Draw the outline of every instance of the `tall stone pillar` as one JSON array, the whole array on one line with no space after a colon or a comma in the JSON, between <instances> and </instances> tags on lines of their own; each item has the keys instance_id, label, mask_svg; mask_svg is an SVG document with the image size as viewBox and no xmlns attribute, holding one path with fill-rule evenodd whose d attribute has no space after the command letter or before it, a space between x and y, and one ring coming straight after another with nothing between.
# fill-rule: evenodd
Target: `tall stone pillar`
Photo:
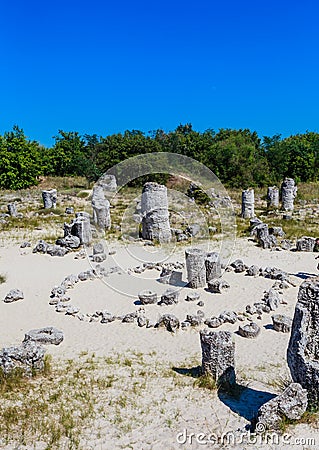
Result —
<instances>
[{"instance_id":1,"label":"tall stone pillar","mask_svg":"<svg viewBox=\"0 0 319 450\"><path fill-rule=\"evenodd\" d=\"M319 340L318 336L319 324L319 277L315 277L307 280L302 283L299 289L298 296L298 300L295 307L295 310L287 353L287 360L293 381L299 383L308 393L308 402L310 406L318 408L319 402Z\"/></svg>"},{"instance_id":2,"label":"tall stone pillar","mask_svg":"<svg viewBox=\"0 0 319 450\"><path fill-rule=\"evenodd\" d=\"M171 238L171 232L170 228L168 207L167 190L165 186L155 183L149 182L144 184L142 194L141 204L142 222L142 238L148 240L155 240L161 243L170 242Z\"/></svg>"},{"instance_id":3,"label":"tall stone pillar","mask_svg":"<svg viewBox=\"0 0 319 450\"><path fill-rule=\"evenodd\" d=\"M110 207L110 203L105 197L103 187L99 185L95 185L93 189L92 201L93 215L93 221L99 228L104 229L109 229L111 226Z\"/></svg>"},{"instance_id":4,"label":"tall stone pillar","mask_svg":"<svg viewBox=\"0 0 319 450\"><path fill-rule=\"evenodd\" d=\"M242 209L241 216L246 219L247 218L252 218L255 216L254 209L254 190L252 189L248 189L243 191L242 192Z\"/></svg>"},{"instance_id":5,"label":"tall stone pillar","mask_svg":"<svg viewBox=\"0 0 319 450\"><path fill-rule=\"evenodd\" d=\"M202 373L211 375L218 385L228 384L232 385L236 383L235 366L235 343L232 332L226 331L210 331L206 329L200 331L200 338L202 353Z\"/></svg>"},{"instance_id":6,"label":"tall stone pillar","mask_svg":"<svg viewBox=\"0 0 319 450\"><path fill-rule=\"evenodd\" d=\"M13 217L17 217L17 211L16 204L14 203L12 203L7 205L8 210L8 214Z\"/></svg>"},{"instance_id":7,"label":"tall stone pillar","mask_svg":"<svg viewBox=\"0 0 319 450\"><path fill-rule=\"evenodd\" d=\"M206 277L205 256L206 256L204 251L198 248L190 248L185 250L186 264L188 284L189 287L194 289L206 286Z\"/></svg>"},{"instance_id":8,"label":"tall stone pillar","mask_svg":"<svg viewBox=\"0 0 319 450\"><path fill-rule=\"evenodd\" d=\"M268 187L267 192L267 204L268 208L275 208L279 207L279 189L275 186L271 186L273 187Z\"/></svg>"},{"instance_id":9,"label":"tall stone pillar","mask_svg":"<svg viewBox=\"0 0 319 450\"><path fill-rule=\"evenodd\" d=\"M53 189L49 190L43 190L42 193L42 197L45 210L46 209L56 208L57 192L57 190L56 189Z\"/></svg>"},{"instance_id":10,"label":"tall stone pillar","mask_svg":"<svg viewBox=\"0 0 319 450\"><path fill-rule=\"evenodd\" d=\"M206 271L206 279L207 283L210 281L218 278L221 277L221 263L218 252L212 252L207 254L205 261Z\"/></svg>"},{"instance_id":11,"label":"tall stone pillar","mask_svg":"<svg viewBox=\"0 0 319 450\"><path fill-rule=\"evenodd\" d=\"M293 211L294 207L294 200L297 194L297 187L295 184L294 180L291 178L285 178L281 186L282 204L282 209L285 211Z\"/></svg>"}]
</instances>

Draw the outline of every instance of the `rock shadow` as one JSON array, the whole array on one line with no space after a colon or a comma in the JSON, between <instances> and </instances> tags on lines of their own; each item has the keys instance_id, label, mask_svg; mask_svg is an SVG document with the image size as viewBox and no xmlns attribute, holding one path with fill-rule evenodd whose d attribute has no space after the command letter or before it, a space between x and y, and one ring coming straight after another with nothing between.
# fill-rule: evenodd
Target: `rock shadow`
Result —
<instances>
[{"instance_id":1,"label":"rock shadow","mask_svg":"<svg viewBox=\"0 0 319 450\"><path fill-rule=\"evenodd\" d=\"M293 274L289 274L302 279L306 279L317 276L318 274L311 273L305 272L300 272Z\"/></svg>"},{"instance_id":2,"label":"rock shadow","mask_svg":"<svg viewBox=\"0 0 319 450\"><path fill-rule=\"evenodd\" d=\"M234 412L249 421L253 421L257 414L259 409L262 405L270 400L276 396L276 395L263 391L253 389L249 387L240 385L236 385L233 389L234 390L229 392L221 389L218 392L218 396L220 400Z\"/></svg>"},{"instance_id":3,"label":"rock shadow","mask_svg":"<svg viewBox=\"0 0 319 450\"><path fill-rule=\"evenodd\" d=\"M198 378L201 374L201 365L190 368L183 368L173 367L172 370L177 373L182 375L189 376L194 378Z\"/></svg>"}]
</instances>

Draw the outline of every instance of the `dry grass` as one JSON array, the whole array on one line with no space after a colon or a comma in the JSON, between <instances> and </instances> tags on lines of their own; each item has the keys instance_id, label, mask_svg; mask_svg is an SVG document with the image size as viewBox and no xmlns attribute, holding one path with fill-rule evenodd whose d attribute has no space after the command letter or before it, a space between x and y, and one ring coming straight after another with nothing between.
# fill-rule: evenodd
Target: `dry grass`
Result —
<instances>
[{"instance_id":1,"label":"dry grass","mask_svg":"<svg viewBox=\"0 0 319 450\"><path fill-rule=\"evenodd\" d=\"M111 442L124 437L133 430L152 425L155 415L164 428L178 427L180 411L174 404L180 398L188 398L190 402L193 389L193 379L176 373L167 367L167 363L159 362L153 354L145 355L129 350L123 354L116 354L106 357L99 357L82 352L76 360L47 362L45 371L31 379L25 378L17 371L9 377L0 377L0 445L34 445L38 442L44 442L47 449L64 449L88 448L88 444L103 439ZM159 377L161 380L161 390L157 389Z\"/></svg>"}]
</instances>

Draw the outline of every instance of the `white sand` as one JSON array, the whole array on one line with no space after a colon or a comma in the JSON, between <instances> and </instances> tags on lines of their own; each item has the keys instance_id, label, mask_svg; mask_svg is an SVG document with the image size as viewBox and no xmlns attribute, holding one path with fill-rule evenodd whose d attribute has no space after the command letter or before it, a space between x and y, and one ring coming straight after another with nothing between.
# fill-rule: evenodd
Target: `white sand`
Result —
<instances>
[{"instance_id":1,"label":"white sand","mask_svg":"<svg viewBox=\"0 0 319 450\"><path fill-rule=\"evenodd\" d=\"M6 282L0 286L0 298L4 298L9 289L18 288L24 292L25 299L11 304L0 303L0 343L2 347L19 344L28 330L46 326L54 326L63 330L65 338L61 346L48 346L47 351L57 358L73 358L83 350L103 356L129 350L141 352L146 355L155 350L157 360L169 368L173 366L181 367L185 361L193 359L200 363L201 355L198 330L189 329L172 334L163 329L138 328L136 324L124 324L117 321L107 324L81 322L76 318L55 312L54 306L48 304L51 288L60 284L67 275L91 268L89 259L76 260L73 253L60 258L47 255L33 254L31 249L22 249L10 245L0 248L0 273L8 275ZM217 398L214 393L206 395L202 390L194 392L189 387L189 395L194 395L194 401L190 402L182 398L172 400L183 409L183 416L170 429L164 429L158 417L154 417L153 426L145 427L141 430L135 429L115 443L109 431L92 442L88 439L87 448L113 448L135 442L132 448L179 448L175 438L177 432L185 427L196 432L217 429L224 431L236 429L250 422L229 409L229 405ZM271 314L263 314L263 319L256 322L261 326L261 334L255 339L249 340L236 335L236 368L239 379L244 376L252 389L270 393L277 392L270 382L282 376L287 377L289 373L286 362L286 351L289 335L276 332L266 326L271 324ZM83 313L91 313L99 309L105 309L117 315L134 311L140 307L134 304L139 291L148 287L160 294L170 286L155 281L160 272L153 270L140 275L112 274L104 282L100 280L80 282L72 289L68 291L73 305L78 306ZM223 294L211 294L202 289L198 290L206 306L199 308L195 303L183 301L189 288L181 288L179 305L165 306L145 305L146 316L156 321L160 314L171 312L183 321L188 313L194 314L201 308L207 317L217 315L224 310L244 311L246 305L261 300L263 292L271 287L274 281L260 277L255 278L230 272L223 275L232 287ZM302 282L301 273L316 274L316 264L313 253L261 250L248 239L237 240L232 260L240 257L247 265L274 266L289 272L297 286L284 290L282 297L288 305L281 305L276 312L293 316L299 286ZM108 266L119 265L125 270L139 265L145 256L140 246L135 244L128 250L123 245L115 244L117 253L102 265ZM298 425L292 432L303 437L315 436L319 447L319 434L305 425ZM257 396L251 390L246 399L242 398L239 407L248 412L253 406ZM163 384L160 378L149 394L155 398L162 393ZM173 261L184 261L181 247L168 258ZM226 324L219 328L237 331L238 323L234 325ZM202 448L206 446L194 443L192 447L188 445L183 448ZM149 260L157 260L158 254L150 254ZM297 449L312 447L293 445Z\"/></svg>"}]
</instances>

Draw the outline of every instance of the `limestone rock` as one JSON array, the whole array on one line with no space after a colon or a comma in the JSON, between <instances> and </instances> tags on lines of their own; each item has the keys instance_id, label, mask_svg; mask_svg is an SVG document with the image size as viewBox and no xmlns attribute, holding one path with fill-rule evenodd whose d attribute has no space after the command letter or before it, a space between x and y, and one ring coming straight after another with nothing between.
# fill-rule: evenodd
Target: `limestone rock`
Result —
<instances>
[{"instance_id":1,"label":"limestone rock","mask_svg":"<svg viewBox=\"0 0 319 450\"><path fill-rule=\"evenodd\" d=\"M297 188L293 179L291 178L285 178L281 186L282 204L282 209L285 211L293 211L294 207L294 200L297 194Z\"/></svg>"},{"instance_id":2,"label":"limestone rock","mask_svg":"<svg viewBox=\"0 0 319 450\"><path fill-rule=\"evenodd\" d=\"M298 294L298 300L296 304L289 343L287 353L287 360L290 370L292 378L295 382L300 383L302 387L308 391L308 399L310 407L318 407L319 401L319 366L318 362L319 356L319 336L318 332L319 326L319 276L305 281L301 284Z\"/></svg>"},{"instance_id":3,"label":"limestone rock","mask_svg":"<svg viewBox=\"0 0 319 450\"><path fill-rule=\"evenodd\" d=\"M145 305L146 304L153 304L157 303L157 293L154 292L149 290L143 290L145 291L141 291L138 295L140 302Z\"/></svg>"},{"instance_id":4,"label":"limestone rock","mask_svg":"<svg viewBox=\"0 0 319 450\"><path fill-rule=\"evenodd\" d=\"M219 278L222 274L221 269L221 263L218 252L212 252L207 254L205 261L206 273L206 281L208 282L215 279Z\"/></svg>"},{"instance_id":5,"label":"limestone rock","mask_svg":"<svg viewBox=\"0 0 319 450\"><path fill-rule=\"evenodd\" d=\"M235 342L233 338L233 334L227 331L210 331L207 329L200 331L200 338L202 353L202 370L204 374L209 373L218 384L235 384L236 379L235 376L235 363L234 359L235 351Z\"/></svg>"},{"instance_id":6,"label":"limestone rock","mask_svg":"<svg viewBox=\"0 0 319 450\"><path fill-rule=\"evenodd\" d=\"M198 301L200 297L200 294L198 292L194 291L195 292L189 292L186 296L185 301Z\"/></svg>"},{"instance_id":7,"label":"limestone rock","mask_svg":"<svg viewBox=\"0 0 319 450\"><path fill-rule=\"evenodd\" d=\"M188 286L194 289L206 286L206 276L205 259L205 255L204 251L198 248L190 248L185 250L186 263Z\"/></svg>"},{"instance_id":8,"label":"limestone rock","mask_svg":"<svg viewBox=\"0 0 319 450\"><path fill-rule=\"evenodd\" d=\"M273 325L273 329L276 331L285 333L289 333L291 331L292 319L282 314L277 314L272 316Z\"/></svg>"},{"instance_id":9,"label":"limestone rock","mask_svg":"<svg viewBox=\"0 0 319 450\"><path fill-rule=\"evenodd\" d=\"M220 313L219 317L224 323L227 322L233 324L237 322L237 316L236 312L232 311L222 311L224 312Z\"/></svg>"},{"instance_id":10,"label":"limestone rock","mask_svg":"<svg viewBox=\"0 0 319 450\"><path fill-rule=\"evenodd\" d=\"M23 342L33 341L42 344L49 344L58 345L63 341L64 337L63 332L60 330L54 327L43 327L45 328L35 329L31 330L25 334L24 340Z\"/></svg>"},{"instance_id":11,"label":"limestone rock","mask_svg":"<svg viewBox=\"0 0 319 450\"><path fill-rule=\"evenodd\" d=\"M178 318L175 315L171 314L164 314L160 319L156 326L159 327L165 326L168 331L173 332L178 331L176 330L180 328L180 323Z\"/></svg>"},{"instance_id":12,"label":"limestone rock","mask_svg":"<svg viewBox=\"0 0 319 450\"><path fill-rule=\"evenodd\" d=\"M168 289L161 295L161 299L159 303L161 305L170 305L177 304L178 302L179 295L179 291L174 289Z\"/></svg>"},{"instance_id":13,"label":"limestone rock","mask_svg":"<svg viewBox=\"0 0 319 450\"><path fill-rule=\"evenodd\" d=\"M24 295L22 291L18 289L13 289L9 291L9 292L5 297L3 301L6 303L9 303L16 302L16 301L24 299Z\"/></svg>"},{"instance_id":14,"label":"limestone rock","mask_svg":"<svg viewBox=\"0 0 319 450\"><path fill-rule=\"evenodd\" d=\"M222 291L230 288L230 286L228 282L224 280L220 279L216 279L218 280L212 280L208 282L208 290L213 293L222 293Z\"/></svg>"},{"instance_id":15,"label":"limestone rock","mask_svg":"<svg viewBox=\"0 0 319 450\"><path fill-rule=\"evenodd\" d=\"M267 207L270 208L277 208L279 205L279 191L278 187L274 186L270 187L268 187L267 194Z\"/></svg>"},{"instance_id":16,"label":"limestone rock","mask_svg":"<svg viewBox=\"0 0 319 450\"><path fill-rule=\"evenodd\" d=\"M285 417L291 420L299 420L305 412L308 404L307 399L307 391L301 387L301 385L297 383L293 383L286 388L284 392L261 406L258 412L256 426L256 430L260 429L260 425L257 424L262 424L263 431L270 430L279 430L281 422Z\"/></svg>"},{"instance_id":17,"label":"limestone rock","mask_svg":"<svg viewBox=\"0 0 319 450\"><path fill-rule=\"evenodd\" d=\"M297 251L313 252L315 247L316 241L316 239L311 237L303 236L302 238L297 240L296 247Z\"/></svg>"},{"instance_id":18,"label":"limestone rock","mask_svg":"<svg viewBox=\"0 0 319 450\"><path fill-rule=\"evenodd\" d=\"M57 191L56 189L53 189L49 190L43 190L42 193L42 197L45 210L46 209L56 208L57 195Z\"/></svg>"},{"instance_id":19,"label":"limestone rock","mask_svg":"<svg viewBox=\"0 0 319 450\"><path fill-rule=\"evenodd\" d=\"M143 239L157 241L161 243L170 242L171 238L171 232L169 220L167 190L165 186L155 183L149 182L144 184L142 194L141 204L142 222L142 235Z\"/></svg>"},{"instance_id":20,"label":"limestone rock","mask_svg":"<svg viewBox=\"0 0 319 450\"><path fill-rule=\"evenodd\" d=\"M254 209L254 190L252 189L248 189L243 191L242 192L242 209L241 216L246 219L247 218L252 218L255 216Z\"/></svg>"},{"instance_id":21,"label":"limestone rock","mask_svg":"<svg viewBox=\"0 0 319 450\"><path fill-rule=\"evenodd\" d=\"M238 334L243 337L252 339L253 338L257 337L260 332L260 328L256 323L252 322L248 323L250 324L244 325L239 325Z\"/></svg>"},{"instance_id":22,"label":"limestone rock","mask_svg":"<svg viewBox=\"0 0 319 450\"><path fill-rule=\"evenodd\" d=\"M0 366L5 374L8 374L16 369L22 370L24 374L28 376L32 376L34 370L38 371L43 369L44 365L44 358L45 350L42 346L37 343L33 341L23 342L20 347L13 347L3 348L0 352Z\"/></svg>"}]
</instances>

